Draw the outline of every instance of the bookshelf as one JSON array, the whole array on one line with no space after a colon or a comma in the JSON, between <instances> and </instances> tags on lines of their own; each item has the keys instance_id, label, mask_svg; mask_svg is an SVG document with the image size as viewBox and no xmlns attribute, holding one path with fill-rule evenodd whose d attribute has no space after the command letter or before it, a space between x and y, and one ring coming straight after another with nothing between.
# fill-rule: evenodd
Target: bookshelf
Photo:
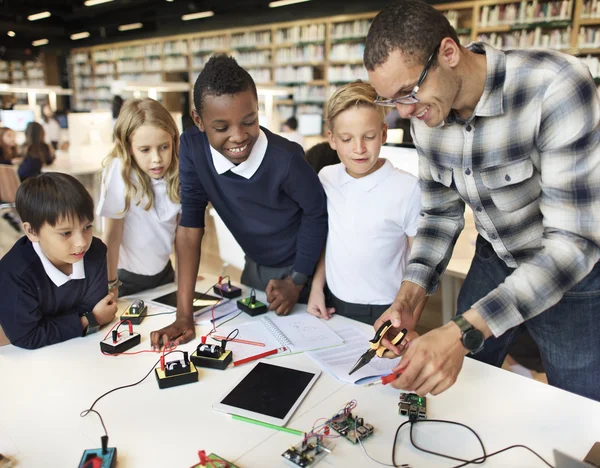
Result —
<instances>
[{"instance_id":1,"label":"bookshelf","mask_svg":"<svg viewBox=\"0 0 600 468\"><path fill-rule=\"evenodd\" d=\"M365 39L371 22L377 12L334 16L321 18L156 38L152 42L136 41L73 49L70 58L71 86L74 90L74 107L85 109L110 109L110 84L115 80L156 84L173 81L193 83L211 55L218 53L226 53L234 56L250 73L258 85L290 87L291 95L274 97L281 119L300 114L324 114L324 105L332 93L342 84L358 79L369 80L362 61ZM442 10L457 32L462 45L479 39L501 49L518 48L551 48L578 56L586 63L596 78L600 77L600 0L470 0L434 5L438 10ZM0 62L0 81L7 76L12 77L12 68Z\"/></svg>"},{"instance_id":2,"label":"bookshelf","mask_svg":"<svg viewBox=\"0 0 600 468\"><path fill-rule=\"evenodd\" d=\"M16 86L38 88L46 86L43 59L41 58L35 61L0 61L0 83L11 84Z\"/></svg>"}]
</instances>

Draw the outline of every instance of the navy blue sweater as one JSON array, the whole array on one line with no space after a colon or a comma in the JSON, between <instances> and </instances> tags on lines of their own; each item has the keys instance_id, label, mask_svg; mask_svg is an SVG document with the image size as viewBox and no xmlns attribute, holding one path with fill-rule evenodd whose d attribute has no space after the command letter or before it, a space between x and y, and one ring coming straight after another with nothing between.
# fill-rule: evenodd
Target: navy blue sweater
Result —
<instances>
[{"instance_id":1,"label":"navy blue sweater","mask_svg":"<svg viewBox=\"0 0 600 468\"><path fill-rule=\"evenodd\" d=\"M84 258L85 279L71 280L60 287L56 286L45 272L41 261L27 237L22 237L0 261L0 326L13 345L28 349L34 349L82 336L83 331L79 313L91 311L97 303L107 295L107 278L106 247L101 240L94 238L91 245Z\"/></svg>"},{"instance_id":2,"label":"navy blue sweater","mask_svg":"<svg viewBox=\"0 0 600 468\"><path fill-rule=\"evenodd\" d=\"M180 170L182 214L180 223L182 227L204 228L205 208L210 201L248 257L260 265L274 267L294 265L295 271L311 276L325 244L328 229L325 194L317 175L305 160L300 146L261 127L268 140L266 154L255 174L249 180L230 171L219 175L214 166L207 137L196 127L188 128L181 136L180 157Z\"/></svg>"}]
</instances>

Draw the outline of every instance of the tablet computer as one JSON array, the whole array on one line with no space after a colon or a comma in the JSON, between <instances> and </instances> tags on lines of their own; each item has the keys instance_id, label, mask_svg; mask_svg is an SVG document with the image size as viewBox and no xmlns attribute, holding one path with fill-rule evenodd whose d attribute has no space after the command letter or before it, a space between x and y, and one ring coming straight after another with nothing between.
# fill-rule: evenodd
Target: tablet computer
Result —
<instances>
[{"instance_id":1,"label":"tablet computer","mask_svg":"<svg viewBox=\"0 0 600 468\"><path fill-rule=\"evenodd\" d=\"M193 307L193 313L195 317L209 310L216 304L220 306L230 301L230 299L202 293L194 292ZM152 301L172 307L176 309L177 307L177 290L154 299Z\"/></svg>"},{"instance_id":2,"label":"tablet computer","mask_svg":"<svg viewBox=\"0 0 600 468\"><path fill-rule=\"evenodd\" d=\"M259 361L253 369L238 383L233 386L218 402L213 405L213 409L280 426L285 426L293 414L320 375L320 370L296 368L290 368Z\"/></svg>"}]
</instances>

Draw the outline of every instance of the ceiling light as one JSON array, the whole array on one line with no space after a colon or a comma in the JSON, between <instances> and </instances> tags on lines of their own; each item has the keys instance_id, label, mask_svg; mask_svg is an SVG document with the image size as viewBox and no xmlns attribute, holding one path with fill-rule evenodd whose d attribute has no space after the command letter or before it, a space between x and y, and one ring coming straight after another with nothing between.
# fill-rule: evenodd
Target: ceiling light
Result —
<instances>
[{"instance_id":1,"label":"ceiling light","mask_svg":"<svg viewBox=\"0 0 600 468\"><path fill-rule=\"evenodd\" d=\"M214 16L214 12L212 11L204 11L206 12L202 12L196 13L183 15L182 18L183 21L186 21L198 19L210 17Z\"/></svg>"},{"instance_id":2,"label":"ceiling light","mask_svg":"<svg viewBox=\"0 0 600 468\"><path fill-rule=\"evenodd\" d=\"M172 2L175 0L165 0L168 2Z\"/></svg>"},{"instance_id":3,"label":"ceiling light","mask_svg":"<svg viewBox=\"0 0 600 468\"><path fill-rule=\"evenodd\" d=\"M119 31L127 31L141 28L143 27L143 23L137 22L139 23L134 23L122 25L121 24L118 28Z\"/></svg>"},{"instance_id":4,"label":"ceiling light","mask_svg":"<svg viewBox=\"0 0 600 468\"><path fill-rule=\"evenodd\" d=\"M38 47L36 46L40 46L45 45L49 43L49 41L47 38L43 38L43 39L36 40L32 42L32 45Z\"/></svg>"},{"instance_id":5,"label":"ceiling light","mask_svg":"<svg viewBox=\"0 0 600 468\"><path fill-rule=\"evenodd\" d=\"M30 21L34 21L50 17L51 15L52 14L48 11L43 11L45 12L42 12L30 15L26 18Z\"/></svg>"},{"instance_id":6,"label":"ceiling light","mask_svg":"<svg viewBox=\"0 0 600 468\"><path fill-rule=\"evenodd\" d=\"M269 3L269 7L272 8L280 7L289 5L299 3L310 1L311 0L278 0Z\"/></svg>"},{"instance_id":7,"label":"ceiling light","mask_svg":"<svg viewBox=\"0 0 600 468\"><path fill-rule=\"evenodd\" d=\"M89 32L79 32L81 33L77 33L70 35L70 39L73 40L78 40L87 38L91 35L90 34Z\"/></svg>"},{"instance_id":8,"label":"ceiling light","mask_svg":"<svg viewBox=\"0 0 600 468\"><path fill-rule=\"evenodd\" d=\"M112 2L114 0L86 0L84 3L85 6L92 6L104 3Z\"/></svg>"},{"instance_id":9,"label":"ceiling light","mask_svg":"<svg viewBox=\"0 0 600 468\"><path fill-rule=\"evenodd\" d=\"M16 35L17 34L13 31L8 31L7 34L9 37L15 37Z\"/></svg>"}]
</instances>

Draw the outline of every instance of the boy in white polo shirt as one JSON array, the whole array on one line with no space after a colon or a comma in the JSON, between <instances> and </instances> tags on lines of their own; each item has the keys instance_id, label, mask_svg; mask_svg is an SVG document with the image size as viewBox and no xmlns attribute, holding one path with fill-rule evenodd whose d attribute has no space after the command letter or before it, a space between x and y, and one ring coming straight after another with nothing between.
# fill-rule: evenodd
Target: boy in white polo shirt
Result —
<instances>
[{"instance_id":1,"label":"boy in white polo shirt","mask_svg":"<svg viewBox=\"0 0 600 468\"><path fill-rule=\"evenodd\" d=\"M410 241L416 235L421 206L421 195L417 178L392 166L391 162L379 157L381 146L386 142L387 128L384 119L384 110L374 104L376 92L370 84L358 81L346 85L337 90L328 103L328 137L330 146L337 151L341 163L323 168L318 174L327 196L329 230L325 252L315 270L307 312L328 320L334 312L371 325L392 304L399 288L410 250Z\"/></svg>"}]
</instances>

